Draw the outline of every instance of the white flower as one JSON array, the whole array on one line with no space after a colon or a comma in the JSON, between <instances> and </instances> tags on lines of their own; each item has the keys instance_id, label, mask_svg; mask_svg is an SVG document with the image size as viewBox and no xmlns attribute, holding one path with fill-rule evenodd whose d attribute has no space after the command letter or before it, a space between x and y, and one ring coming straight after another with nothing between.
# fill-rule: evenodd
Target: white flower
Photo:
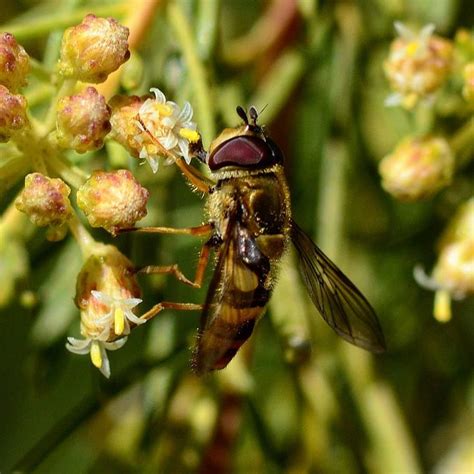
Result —
<instances>
[{"instance_id":1,"label":"white flower","mask_svg":"<svg viewBox=\"0 0 474 474\"><path fill-rule=\"evenodd\" d=\"M134 138L142 146L139 156L147 161L155 173L158 168L158 157L164 156L168 158L167 163L172 163L179 157L183 157L188 164L190 163L189 144L197 142L200 137L196 129L196 124L191 121L193 114L192 106L187 101L182 109L175 103L171 101L167 101L165 96L158 88L152 88L151 91L155 97L146 100L139 109L138 114L137 126L140 131ZM149 138L152 138L153 142L149 144Z\"/></svg>"},{"instance_id":2,"label":"white flower","mask_svg":"<svg viewBox=\"0 0 474 474\"><path fill-rule=\"evenodd\" d=\"M91 293L95 299L106 306L110 310L104 316L97 320L97 323L108 323L105 325L109 326L113 324L115 335L129 334L130 330L129 322L138 325L145 323L146 321L137 317L132 311L132 309L143 301L139 298L123 298L111 296L103 292L92 290Z\"/></svg>"},{"instance_id":3,"label":"white flower","mask_svg":"<svg viewBox=\"0 0 474 474\"><path fill-rule=\"evenodd\" d=\"M90 354L91 360L94 366L98 368L106 378L110 378L110 365L106 350L116 350L122 348L128 337L124 337L114 341L110 342L90 338L78 339L72 337L68 337L68 343L66 343L66 347L70 352L81 355Z\"/></svg>"}]
</instances>

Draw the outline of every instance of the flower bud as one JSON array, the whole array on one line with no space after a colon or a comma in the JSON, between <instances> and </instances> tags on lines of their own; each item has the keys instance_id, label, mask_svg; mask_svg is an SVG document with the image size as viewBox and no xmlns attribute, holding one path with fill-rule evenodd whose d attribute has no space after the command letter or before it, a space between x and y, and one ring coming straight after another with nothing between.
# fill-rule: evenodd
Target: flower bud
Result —
<instances>
[{"instance_id":1,"label":"flower bud","mask_svg":"<svg viewBox=\"0 0 474 474\"><path fill-rule=\"evenodd\" d=\"M102 147L105 135L110 131L110 109L107 105L103 96L98 93L96 89L92 87L88 87L80 93L76 95L62 97L58 103L57 110L57 136L58 144L65 148L71 148L80 153L95 150Z\"/></svg>"},{"instance_id":2,"label":"flower bud","mask_svg":"<svg viewBox=\"0 0 474 474\"><path fill-rule=\"evenodd\" d=\"M392 154L385 156L380 163L379 169L382 179L382 185L384 189L398 199L406 201L414 201L428 197L451 182L454 169L454 158L447 142L443 138L435 137L423 137L421 138L407 138L398 145Z\"/></svg>"},{"instance_id":3,"label":"flower bud","mask_svg":"<svg viewBox=\"0 0 474 474\"><path fill-rule=\"evenodd\" d=\"M112 245L96 244L93 254L86 261L77 278L75 302L81 312L81 333L85 339L68 338L67 349L74 353L81 354L89 353L93 363L106 377L110 377L110 367L106 350L115 350L123 346L127 338L122 336L128 335L131 327L146 322L136 317L132 310L141 302L139 289L132 263Z\"/></svg>"},{"instance_id":4,"label":"flower bud","mask_svg":"<svg viewBox=\"0 0 474 474\"><path fill-rule=\"evenodd\" d=\"M474 196L460 206L459 206L442 235L437 246L440 252L443 248L457 241L474 239Z\"/></svg>"},{"instance_id":5,"label":"flower bud","mask_svg":"<svg viewBox=\"0 0 474 474\"><path fill-rule=\"evenodd\" d=\"M81 24L67 29L63 35L59 65L59 73L68 78L74 78L83 82L98 83L104 82L110 74L121 66L131 56L128 47L128 40L129 30L112 18L99 18L89 13L83 20Z\"/></svg>"},{"instance_id":6,"label":"flower bud","mask_svg":"<svg viewBox=\"0 0 474 474\"><path fill-rule=\"evenodd\" d=\"M101 171L95 171L83 186L77 191L77 203L86 215L91 227L102 227L114 235L119 229L131 227L146 215L146 208L149 192L143 188L128 169L109 172Z\"/></svg>"},{"instance_id":7,"label":"flower bud","mask_svg":"<svg viewBox=\"0 0 474 474\"><path fill-rule=\"evenodd\" d=\"M387 105L401 105L408 109L412 108L417 102L419 98L425 97L433 93L443 85L451 69L453 53L453 47L451 42L433 34L434 25L427 25L418 33L412 31L398 21L395 26L400 36L392 42L388 58L384 63L384 70L391 87L396 92L386 100Z\"/></svg>"},{"instance_id":8,"label":"flower bud","mask_svg":"<svg viewBox=\"0 0 474 474\"><path fill-rule=\"evenodd\" d=\"M138 113L141 106L148 97L128 96L115 95L110 101L109 104L112 110L110 122L112 127L109 137L112 138L122 145L135 158L139 157L143 141L146 140L150 141L150 137L144 137L136 141L141 131L138 125Z\"/></svg>"},{"instance_id":9,"label":"flower bud","mask_svg":"<svg viewBox=\"0 0 474 474\"><path fill-rule=\"evenodd\" d=\"M2 33L0 36L0 84L8 88L13 92L17 91L27 83L26 78L29 71L29 57L23 47L17 43L13 35L9 33Z\"/></svg>"},{"instance_id":10,"label":"flower bud","mask_svg":"<svg viewBox=\"0 0 474 474\"><path fill-rule=\"evenodd\" d=\"M70 193L70 188L59 178L50 178L39 173L31 173L25 177L25 186L15 203L17 209L27 214L32 222L36 225L40 227L50 226L50 234L47 236L52 240L58 240L64 236L68 219L72 216L72 208L68 197Z\"/></svg>"},{"instance_id":11,"label":"flower bud","mask_svg":"<svg viewBox=\"0 0 474 474\"><path fill-rule=\"evenodd\" d=\"M448 322L451 318L451 297L461 298L474 293L474 198L472 198L459 208L444 232L438 244L438 259L431 277L427 276L421 267L415 268L415 278L421 286L435 291L434 316L439 322Z\"/></svg>"},{"instance_id":12,"label":"flower bud","mask_svg":"<svg viewBox=\"0 0 474 474\"><path fill-rule=\"evenodd\" d=\"M472 62L465 65L463 72L464 83L462 92L464 97L466 101L473 105L474 105L474 62Z\"/></svg>"},{"instance_id":13,"label":"flower bud","mask_svg":"<svg viewBox=\"0 0 474 474\"><path fill-rule=\"evenodd\" d=\"M25 128L28 124L28 119L26 114L27 104L26 98L21 95L14 95L4 86L0 84L0 142L6 142L16 133Z\"/></svg>"},{"instance_id":14,"label":"flower bud","mask_svg":"<svg viewBox=\"0 0 474 474\"><path fill-rule=\"evenodd\" d=\"M471 238L457 241L450 244L444 247L439 255L437 263L433 271L433 278L440 287L446 290L451 294L462 297L470 294L474 294L474 226L473 228Z\"/></svg>"}]
</instances>

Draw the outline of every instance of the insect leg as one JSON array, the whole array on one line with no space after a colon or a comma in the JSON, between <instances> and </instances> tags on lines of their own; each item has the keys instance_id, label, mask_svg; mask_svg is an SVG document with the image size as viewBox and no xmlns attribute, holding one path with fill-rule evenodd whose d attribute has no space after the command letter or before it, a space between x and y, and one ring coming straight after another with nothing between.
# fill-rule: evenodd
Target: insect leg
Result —
<instances>
[{"instance_id":1,"label":"insect leg","mask_svg":"<svg viewBox=\"0 0 474 474\"><path fill-rule=\"evenodd\" d=\"M202 311L203 307L203 304L185 303L168 302L164 301L166 302L161 302L155 305L141 316L140 315L140 319L147 321L151 319L161 312L162 310L166 309L170 309L188 311Z\"/></svg>"},{"instance_id":2,"label":"insect leg","mask_svg":"<svg viewBox=\"0 0 474 474\"><path fill-rule=\"evenodd\" d=\"M188 165L183 159L177 159L176 164L182 173L195 188L200 191L204 193L209 194L215 183L211 181L203 175L200 171L195 168Z\"/></svg>"},{"instance_id":3,"label":"insect leg","mask_svg":"<svg viewBox=\"0 0 474 474\"><path fill-rule=\"evenodd\" d=\"M181 282L195 288L200 288L203 280L204 274L210 255L210 250L212 246L208 241L202 247L200 253L195 275L194 280L190 280L182 273L177 264L165 266L154 266L152 265L141 268L137 271L138 273L153 274L172 274Z\"/></svg>"},{"instance_id":4,"label":"insect leg","mask_svg":"<svg viewBox=\"0 0 474 474\"><path fill-rule=\"evenodd\" d=\"M205 224L200 226L184 228L160 227L143 227L120 229L119 233L126 232L132 232L151 233L174 234L186 235L203 236L210 235L213 229L213 224Z\"/></svg>"}]
</instances>

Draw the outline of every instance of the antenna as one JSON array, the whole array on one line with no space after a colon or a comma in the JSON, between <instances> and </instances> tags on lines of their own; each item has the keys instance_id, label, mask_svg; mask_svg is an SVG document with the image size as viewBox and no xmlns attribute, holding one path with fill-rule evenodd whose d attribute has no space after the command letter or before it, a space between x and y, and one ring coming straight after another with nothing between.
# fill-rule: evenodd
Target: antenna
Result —
<instances>
[{"instance_id":1,"label":"antenna","mask_svg":"<svg viewBox=\"0 0 474 474\"><path fill-rule=\"evenodd\" d=\"M247 114L243 108L244 107L238 106L237 105L236 111L237 113L247 125L249 124Z\"/></svg>"},{"instance_id":2,"label":"antenna","mask_svg":"<svg viewBox=\"0 0 474 474\"><path fill-rule=\"evenodd\" d=\"M249 111L249 115L252 121L255 126L257 125L256 122L258 118L258 112L255 106L250 106Z\"/></svg>"}]
</instances>

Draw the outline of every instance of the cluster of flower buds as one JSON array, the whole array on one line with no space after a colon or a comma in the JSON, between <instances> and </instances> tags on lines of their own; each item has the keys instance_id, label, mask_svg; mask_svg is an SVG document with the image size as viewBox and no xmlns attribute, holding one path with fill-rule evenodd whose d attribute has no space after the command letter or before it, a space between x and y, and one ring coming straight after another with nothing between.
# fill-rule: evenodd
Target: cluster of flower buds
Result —
<instances>
[{"instance_id":1,"label":"cluster of flower buds","mask_svg":"<svg viewBox=\"0 0 474 474\"><path fill-rule=\"evenodd\" d=\"M379 170L382 180L382 185L386 191L398 199L406 201L414 201L428 197L447 185L451 182L454 169L454 158L449 146L444 138L427 136L419 138L407 138L402 141L391 154L384 157L380 163Z\"/></svg>"},{"instance_id":2,"label":"cluster of flower buds","mask_svg":"<svg viewBox=\"0 0 474 474\"><path fill-rule=\"evenodd\" d=\"M28 121L26 113L27 106L27 102L24 96L16 93L27 83L27 77L29 70L29 57L22 46L17 43L12 34L4 33L0 35L0 142L7 142L11 137L20 132L28 125Z\"/></svg>"},{"instance_id":3,"label":"cluster of flower buds","mask_svg":"<svg viewBox=\"0 0 474 474\"><path fill-rule=\"evenodd\" d=\"M447 78L452 66L453 52L453 47L451 42L433 34L434 25L427 25L418 32L413 31L400 22L396 22L395 27L400 36L392 42L389 55L384 64L385 73L394 92L386 101L386 105L401 105L408 109L414 107L420 98L427 98L439 89L444 83Z\"/></svg>"},{"instance_id":4,"label":"cluster of flower buds","mask_svg":"<svg viewBox=\"0 0 474 474\"><path fill-rule=\"evenodd\" d=\"M436 291L435 297L434 314L437 320L443 322L451 320L450 298L459 299L474 294L474 198L471 198L459 208L440 240L438 247L438 259L431 277L426 276L420 267L415 268L415 277L420 285L432 290Z\"/></svg>"},{"instance_id":5,"label":"cluster of flower buds","mask_svg":"<svg viewBox=\"0 0 474 474\"><path fill-rule=\"evenodd\" d=\"M128 170L93 171L89 177L70 162L66 151L73 150L78 153L92 152L103 147L105 138L121 143L133 157L146 160L155 173L160 159L172 164L183 158L188 164L195 150L201 149L200 136L192 119L193 109L187 101L182 108L167 99L159 89L152 89L151 94L141 97L116 96L109 104L96 88L81 83L100 84L129 59L128 30L114 19L87 15L80 24L66 29L62 39L56 73L56 93L44 117L37 118L27 108L27 101L20 91L27 83L30 64L28 55L11 34L0 34L0 142L9 142L7 152L23 165L16 168L33 173L17 176L17 181L24 177L24 186L11 209L26 214L34 225L47 228L46 237L50 240L58 240L64 237L69 229L83 252L85 262L77 281L76 303L81 312L81 332L84 339L68 338L67 349L77 353L90 353L93 364L109 377L111 371L105 350L121 348L132 327L144 323L133 312L140 301L140 293L131 262L114 247L97 243L83 226L70 199L70 193L92 227L101 227L115 236L120 230L132 227L147 214L148 192Z\"/></svg>"}]
</instances>

